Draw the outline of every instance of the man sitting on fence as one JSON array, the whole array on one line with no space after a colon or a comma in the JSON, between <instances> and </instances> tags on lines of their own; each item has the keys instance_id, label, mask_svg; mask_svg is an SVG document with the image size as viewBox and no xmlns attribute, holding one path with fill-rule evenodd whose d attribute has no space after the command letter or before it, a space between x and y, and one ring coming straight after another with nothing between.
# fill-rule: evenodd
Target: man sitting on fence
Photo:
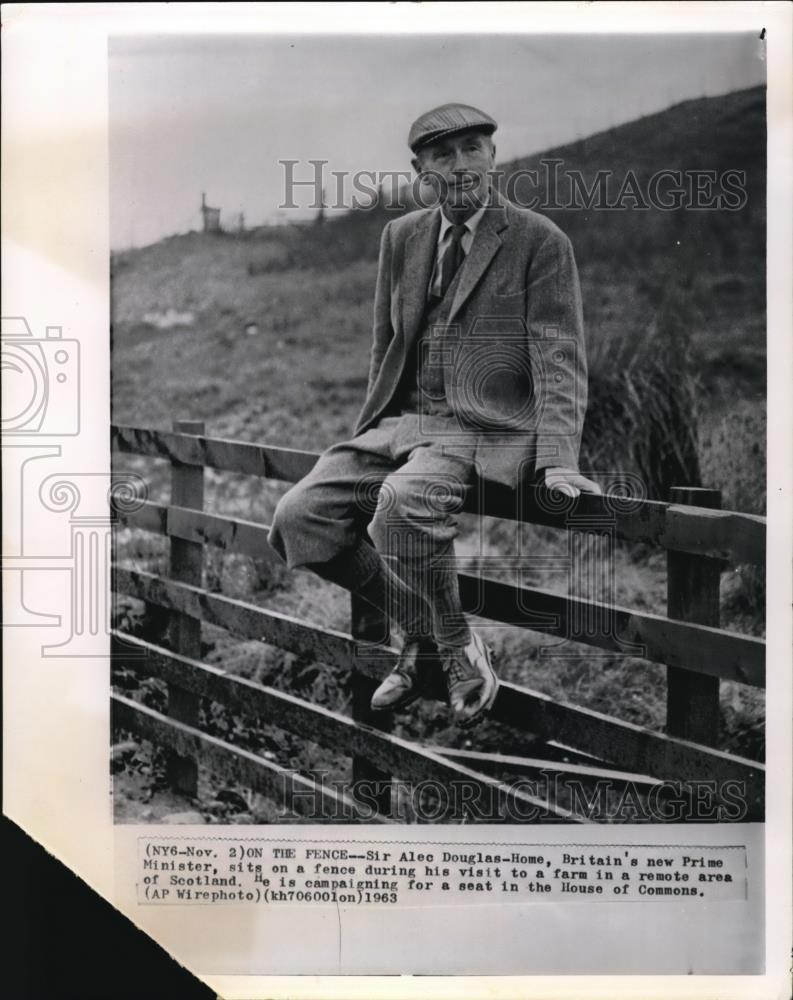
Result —
<instances>
[{"instance_id":1,"label":"man sitting on fence","mask_svg":"<svg viewBox=\"0 0 793 1000\"><path fill-rule=\"evenodd\" d=\"M291 568L303 566L357 594L399 625L404 640L396 667L373 694L373 709L402 707L416 696L422 659L439 657L446 676L450 705L456 722L468 725L493 706L498 684L488 648L463 614L454 562L455 516L475 481L487 479L513 487L538 483L573 496L600 489L576 470L587 391L581 303L577 272L569 239L547 218L512 204L492 187L495 120L473 107L452 103L422 114L411 127L408 141L422 190L431 189L439 205L396 218L385 226L381 241L374 311L374 333L367 393L352 439L328 448L311 472L284 495L276 509L269 540Z\"/></svg>"}]
</instances>

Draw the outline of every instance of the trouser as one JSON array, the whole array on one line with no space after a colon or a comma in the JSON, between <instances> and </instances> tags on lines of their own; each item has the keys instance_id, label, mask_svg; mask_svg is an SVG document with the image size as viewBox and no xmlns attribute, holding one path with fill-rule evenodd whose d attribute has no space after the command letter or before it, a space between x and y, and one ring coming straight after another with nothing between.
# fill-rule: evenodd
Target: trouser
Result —
<instances>
[{"instance_id":1,"label":"trouser","mask_svg":"<svg viewBox=\"0 0 793 1000\"><path fill-rule=\"evenodd\" d=\"M468 627L461 608L454 559L454 540L458 533L457 514L473 479L475 445L460 437L451 418L405 414L381 419L376 426L350 440L332 446L322 454L312 471L280 498L268 539L290 568L307 567L382 607L407 636L431 636L441 646L462 646L469 640ZM386 585L382 603L376 597L384 579ZM366 542L366 532L374 547Z\"/></svg>"}]
</instances>

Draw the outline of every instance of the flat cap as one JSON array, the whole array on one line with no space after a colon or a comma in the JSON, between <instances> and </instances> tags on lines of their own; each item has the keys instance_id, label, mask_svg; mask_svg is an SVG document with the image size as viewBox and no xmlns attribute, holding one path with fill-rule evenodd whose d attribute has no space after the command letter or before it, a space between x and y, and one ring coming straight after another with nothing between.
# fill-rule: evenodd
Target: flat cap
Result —
<instances>
[{"instance_id":1,"label":"flat cap","mask_svg":"<svg viewBox=\"0 0 793 1000\"><path fill-rule=\"evenodd\" d=\"M448 103L424 113L411 126L408 138L408 145L414 153L422 147L443 137L474 128L492 135L498 125L492 117L472 106L456 103Z\"/></svg>"}]
</instances>

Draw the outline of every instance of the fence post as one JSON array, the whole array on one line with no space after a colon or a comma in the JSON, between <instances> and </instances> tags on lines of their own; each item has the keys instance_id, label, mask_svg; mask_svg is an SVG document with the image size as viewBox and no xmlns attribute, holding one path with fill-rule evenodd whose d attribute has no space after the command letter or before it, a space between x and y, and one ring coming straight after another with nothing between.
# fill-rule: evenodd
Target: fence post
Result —
<instances>
[{"instance_id":1,"label":"fence post","mask_svg":"<svg viewBox=\"0 0 793 1000\"><path fill-rule=\"evenodd\" d=\"M352 717L354 721L372 726L386 732L391 730L393 723L391 713L373 713L370 707L370 701L377 683L353 667L352 678ZM363 643L388 643L388 622L383 616L375 615L371 606L366 604L356 594L351 594L351 636ZM386 816L390 815L392 803L391 775L376 768L360 755L353 755L352 762L353 792L355 796L355 784L360 781L370 782L375 788L378 794L366 796L368 805L374 797L379 812Z\"/></svg>"},{"instance_id":2,"label":"fence post","mask_svg":"<svg viewBox=\"0 0 793 1000\"><path fill-rule=\"evenodd\" d=\"M720 708L719 703L719 678L669 666L667 670L667 720L666 731L670 735L714 747L718 741ZM669 551L667 555L667 614L669 618L715 627L720 625L719 592L721 561L711 557ZM670 503L717 509L721 508L721 491L716 489L673 487L670 492Z\"/></svg>"},{"instance_id":3,"label":"fence post","mask_svg":"<svg viewBox=\"0 0 793 1000\"><path fill-rule=\"evenodd\" d=\"M171 460L171 504L202 511L204 500L204 466L187 465ZM196 586L203 586L203 543L170 537L170 575L172 579ZM172 612L172 638L175 651L190 658L201 659L201 620L182 613ZM174 790L190 797L196 797L198 769L196 760L171 754L168 761L167 771L170 784ZM168 713L173 719L198 727L200 698L193 693L168 684ZM203 421L178 420L173 422L173 430L177 432L203 435L206 429Z\"/></svg>"}]
</instances>

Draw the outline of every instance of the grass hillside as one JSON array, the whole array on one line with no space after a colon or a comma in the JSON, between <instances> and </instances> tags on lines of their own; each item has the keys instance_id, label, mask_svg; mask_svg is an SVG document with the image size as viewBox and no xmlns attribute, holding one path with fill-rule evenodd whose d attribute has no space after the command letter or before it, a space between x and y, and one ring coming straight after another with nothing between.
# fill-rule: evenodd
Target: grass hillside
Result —
<instances>
[{"instance_id":1,"label":"grass hillside","mask_svg":"<svg viewBox=\"0 0 793 1000\"><path fill-rule=\"evenodd\" d=\"M626 321L635 323L676 284L685 288L689 315L685 331L693 346L692 360L708 390L727 390L727 394L763 395L765 370L765 89L758 87L720 97L686 101L667 110L570 144L503 165L505 173L538 168L541 160L561 160L560 172L580 171L590 189L598 171L609 171L615 181L610 186L612 204L629 170L638 178L640 192L646 192L649 180L657 171L713 171L718 178L734 170L745 176L746 204L742 209L618 210L547 209L545 213L570 235L584 276L589 333L593 344L608 340ZM616 285L623 295L611 302L604 291ZM557 200L565 205L565 188L560 184ZM543 201L552 200L543 186Z\"/></svg>"},{"instance_id":2,"label":"grass hillside","mask_svg":"<svg viewBox=\"0 0 793 1000\"><path fill-rule=\"evenodd\" d=\"M651 496L663 498L671 484L721 487L726 507L763 513L765 504L765 316L764 91L760 88L682 104L590 138L506 165L507 170L537 167L540 158L564 160L562 170L580 170L589 183L603 169L622 179L631 169L642 184L656 170L745 170L748 199L741 211L547 211L573 241L581 276L590 367L590 397L581 468L639 472ZM112 421L165 429L177 418L204 419L208 434L317 450L349 435L366 387L378 242L388 212L381 207L306 227L261 228L241 234L188 234L116 255L112 259ZM648 726L663 727L664 671L644 661L585 652L559 660L542 655L542 638L504 627L488 638L497 647L499 673L547 693ZM335 627L347 627L349 605L345 594L305 573L268 577L249 559L209 552L207 585L212 589ZM235 643L218 630L205 629L205 657L225 667L339 708L350 700L345 678L258 643ZM661 614L665 609L664 554L624 546L614 554L614 601ZM207 508L267 524L282 487L245 477L207 474ZM762 752L762 699L758 692L723 684L723 747L752 755ZM722 576L723 626L763 633L763 582L744 567ZM485 524L485 541L474 540L474 523L465 521L458 551L489 555L515 551L514 529L527 533L536 553L558 551L559 535L549 529ZM397 732L415 738L465 745L465 739L448 726L443 706L424 705L398 722ZM300 769L316 765L313 749L271 730L241 733L238 739ZM165 570L163 540L123 530L117 536L119 557L139 569ZM477 730L476 745L521 750L504 729L489 723ZM140 608L123 601L118 610L130 628L140 627ZM566 581L537 574L524 583L566 589ZM168 497L163 469L152 480L152 498ZM138 693L156 706L163 698L153 681ZM211 717L206 722L222 734L240 721ZM152 466L124 455L118 468L148 470ZM229 813L218 805L201 809L209 820ZM137 815L138 791L121 815Z\"/></svg>"}]
</instances>

